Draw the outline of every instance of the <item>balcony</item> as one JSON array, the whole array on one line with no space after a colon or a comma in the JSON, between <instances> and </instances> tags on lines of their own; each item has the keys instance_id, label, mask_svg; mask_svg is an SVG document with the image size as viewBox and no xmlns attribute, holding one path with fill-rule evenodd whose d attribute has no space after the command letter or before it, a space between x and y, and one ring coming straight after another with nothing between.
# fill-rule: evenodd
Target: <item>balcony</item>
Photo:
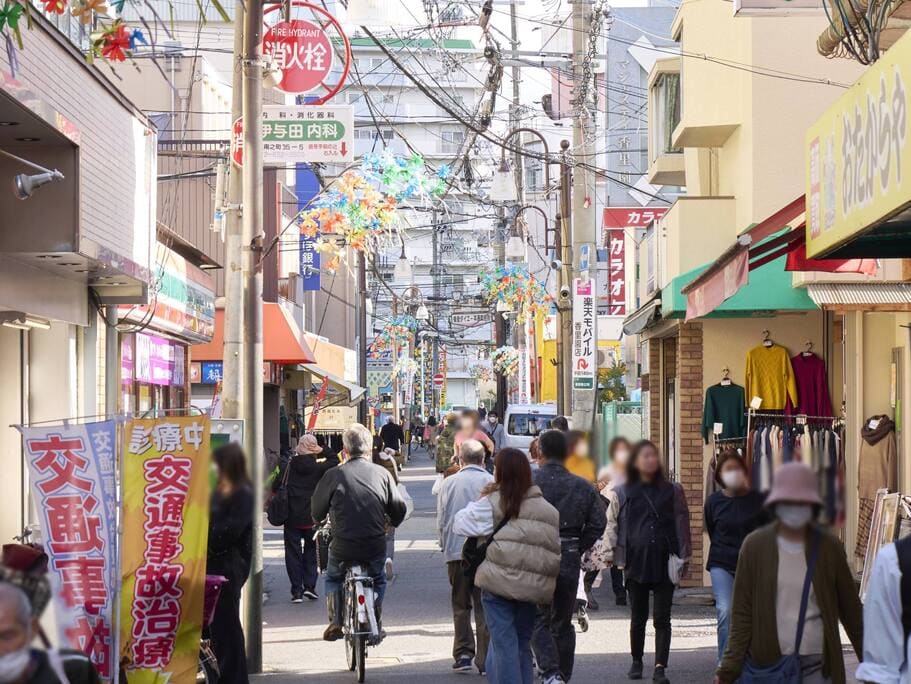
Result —
<instances>
[{"instance_id":1,"label":"balcony","mask_svg":"<svg viewBox=\"0 0 911 684\"><path fill-rule=\"evenodd\" d=\"M649 78L649 110L654 113L649 119L648 151L649 155L648 182L658 185L685 186L685 178L683 149L673 142L673 134L680 121L681 102L680 79L680 57L673 57L656 61Z\"/></svg>"}]
</instances>

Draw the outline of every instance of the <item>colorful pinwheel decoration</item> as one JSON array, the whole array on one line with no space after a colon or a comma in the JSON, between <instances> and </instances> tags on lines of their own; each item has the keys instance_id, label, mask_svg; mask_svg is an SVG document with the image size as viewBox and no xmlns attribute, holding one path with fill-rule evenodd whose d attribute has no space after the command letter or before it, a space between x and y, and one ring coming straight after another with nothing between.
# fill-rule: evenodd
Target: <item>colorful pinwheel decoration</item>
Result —
<instances>
[{"instance_id":1,"label":"colorful pinwheel decoration","mask_svg":"<svg viewBox=\"0 0 911 684\"><path fill-rule=\"evenodd\" d=\"M398 315L386 323L371 345L369 352L373 358L379 357L383 352L406 346L410 344L418 327L418 321L411 315Z\"/></svg>"},{"instance_id":2,"label":"colorful pinwheel decoration","mask_svg":"<svg viewBox=\"0 0 911 684\"><path fill-rule=\"evenodd\" d=\"M489 382L493 380L493 374L492 370L489 366L481 364L474 364L469 369L470 377L478 382Z\"/></svg>"},{"instance_id":3,"label":"colorful pinwheel decoration","mask_svg":"<svg viewBox=\"0 0 911 684\"><path fill-rule=\"evenodd\" d=\"M66 0L41 0L43 5L44 12L48 14L56 14L60 15L64 13L66 8Z\"/></svg>"},{"instance_id":4,"label":"colorful pinwheel decoration","mask_svg":"<svg viewBox=\"0 0 911 684\"><path fill-rule=\"evenodd\" d=\"M542 284L524 266L509 264L483 273L481 277L481 289L488 303L504 304L507 310L516 312L517 322L523 323L540 312L546 312L550 310L553 299Z\"/></svg>"},{"instance_id":5,"label":"colorful pinwheel decoration","mask_svg":"<svg viewBox=\"0 0 911 684\"><path fill-rule=\"evenodd\" d=\"M105 0L76 0L71 9L71 14L79 20L81 24L86 25L91 24L93 17L93 13L99 15L107 15L109 10Z\"/></svg>"},{"instance_id":6,"label":"colorful pinwheel decoration","mask_svg":"<svg viewBox=\"0 0 911 684\"><path fill-rule=\"evenodd\" d=\"M379 154L365 154L362 161L362 173L367 179L381 187L386 194L392 196L398 201L409 199L417 199L426 200L431 197L442 195L446 189L447 182L452 172L448 165L441 165L436 172L428 172L424 158L416 153L407 158L394 155L391 151L387 150Z\"/></svg>"},{"instance_id":7,"label":"colorful pinwheel decoration","mask_svg":"<svg viewBox=\"0 0 911 684\"><path fill-rule=\"evenodd\" d=\"M0 31L7 27L13 35L20 49L23 47L19 22L24 10L24 6L14 0L6 0L0 12Z\"/></svg>"},{"instance_id":8,"label":"colorful pinwheel decoration","mask_svg":"<svg viewBox=\"0 0 911 684\"><path fill-rule=\"evenodd\" d=\"M519 354L516 348L511 346L503 346L494 350L491 355L494 371L502 375L509 376L515 375L518 371L519 367Z\"/></svg>"},{"instance_id":9,"label":"colorful pinwheel decoration","mask_svg":"<svg viewBox=\"0 0 911 684\"><path fill-rule=\"evenodd\" d=\"M412 358L402 353L395 362L393 369L393 373L402 381L410 384L419 369L418 363Z\"/></svg>"}]
</instances>

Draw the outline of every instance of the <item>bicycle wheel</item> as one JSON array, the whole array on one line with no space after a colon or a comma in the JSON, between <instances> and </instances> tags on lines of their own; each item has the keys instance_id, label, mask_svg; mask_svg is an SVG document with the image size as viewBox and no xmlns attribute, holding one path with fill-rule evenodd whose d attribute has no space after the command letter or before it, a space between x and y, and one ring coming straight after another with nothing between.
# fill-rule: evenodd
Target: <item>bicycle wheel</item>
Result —
<instances>
[{"instance_id":1,"label":"bicycle wheel","mask_svg":"<svg viewBox=\"0 0 911 684\"><path fill-rule=\"evenodd\" d=\"M366 660L367 640L366 635L362 634L355 637L356 674L357 678L357 682L362 683L365 681L366 671Z\"/></svg>"},{"instance_id":2,"label":"bicycle wheel","mask_svg":"<svg viewBox=\"0 0 911 684\"><path fill-rule=\"evenodd\" d=\"M344 593L345 599L345 644L347 664L350 671L355 671L357 662L356 651L356 643L359 638L356 634L357 630L357 608L352 596L351 588L346 584Z\"/></svg>"}]
</instances>

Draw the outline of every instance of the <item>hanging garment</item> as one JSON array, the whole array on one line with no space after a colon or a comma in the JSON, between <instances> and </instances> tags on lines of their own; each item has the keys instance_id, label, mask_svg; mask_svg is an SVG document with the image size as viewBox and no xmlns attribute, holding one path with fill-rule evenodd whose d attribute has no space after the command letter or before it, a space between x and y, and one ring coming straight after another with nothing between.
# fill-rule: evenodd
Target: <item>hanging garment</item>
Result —
<instances>
[{"instance_id":1,"label":"hanging garment","mask_svg":"<svg viewBox=\"0 0 911 684\"><path fill-rule=\"evenodd\" d=\"M786 409L788 398L795 407L798 403L797 388L791 361L786 350L778 345L767 347L761 345L748 352L746 362L746 400L749 404L756 395L762 399L761 410L781 410Z\"/></svg>"},{"instance_id":2,"label":"hanging garment","mask_svg":"<svg viewBox=\"0 0 911 684\"><path fill-rule=\"evenodd\" d=\"M897 450L894 431L894 423L888 416L882 415L872 417L864 423L858 463L858 494L860 498L875 499L876 491L881 488L887 488L891 493L897 490Z\"/></svg>"},{"instance_id":3,"label":"hanging garment","mask_svg":"<svg viewBox=\"0 0 911 684\"><path fill-rule=\"evenodd\" d=\"M857 536L855 548L855 556L861 559L865 558L875 503L874 499L863 498L859 498Z\"/></svg>"},{"instance_id":4,"label":"hanging garment","mask_svg":"<svg viewBox=\"0 0 911 684\"><path fill-rule=\"evenodd\" d=\"M791 410L796 413L810 416L829 417L833 415L825 363L817 354L807 354L801 353L790 359L795 378L798 401L790 404Z\"/></svg>"},{"instance_id":5,"label":"hanging garment","mask_svg":"<svg viewBox=\"0 0 911 684\"><path fill-rule=\"evenodd\" d=\"M705 443L709 442L710 437L714 432L715 423L721 423L722 430L718 437L722 439L739 438L745 436L746 424L744 412L745 402L744 387L735 384L725 385L719 383L709 387L706 391L703 418L703 435Z\"/></svg>"}]
</instances>

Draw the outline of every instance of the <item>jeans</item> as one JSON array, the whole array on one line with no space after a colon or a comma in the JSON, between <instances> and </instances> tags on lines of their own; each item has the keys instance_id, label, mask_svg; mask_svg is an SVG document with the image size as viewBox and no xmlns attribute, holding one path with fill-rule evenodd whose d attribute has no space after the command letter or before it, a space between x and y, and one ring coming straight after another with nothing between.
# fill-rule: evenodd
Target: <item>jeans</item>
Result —
<instances>
[{"instance_id":1,"label":"jeans","mask_svg":"<svg viewBox=\"0 0 911 684\"><path fill-rule=\"evenodd\" d=\"M538 607L533 639L534 651L538 668L545 678L559 674L568 682L573 672L576 635L572 622L576 607L576 600L579 584L579 571L576 565L574 575L562 569L558 578L553 599L550 605Z\"/></svg>"},{"instance_id":2,"label":"jeans","mask_svg":"<svg viewBox=\"0 0 911 684\"><path fill-rule=\"evenodd\" d=\"M451 561L446 563L451 589L451 599L454 627L453 659L458 660L464 657L473 658L479 670L485 670L489 638L481 596L481 592L465 574L460 561ZM475 624L477 631L477 642L472 628L471 618L472 608L474 612Z\"/></svg>"},{"instance_id":3,"label":"jeans","mask_svg":"<svg viewBox=\"0 0 911 684\"><path fill-rule=\"evenodd\" d=\"M629 596L631 612L631 623L630 634L632 659L638 662L643 660L646 625L648 618L650 593L654 593L653 616L653 623L655 630L655 664L668 666L671 637L671 607L675 586L667 579L659 583L641 583L628 577L626 585Z\"/></svg>"},{"instance_id":4,"label":"jeans","mask_svg":"<svg viewBox=\"0 0 911 684\"><path fill-rule=\"evenodd\" d=\"M373 586L375 595L374 606L378 616L380 614L387 583L385 572L385 554L369 560L355 562L351 561L339 561L335 558L330 550L325 576L325 590L327 594L335 592L338 596L338 605L343 606L342 587L344 583L347 567L353 564L360 564L367 575L373 579Z\"/></svg>"},{"instance_id":5,"label":"jeans","mask_svg":"<svg viewBox=\"0 0 911 684\"><path fill-rule=\"evenodd\" d=\"M719 663L722 658L728 638L731 617L734 574L724 568L714 567L710 570L713 594L715 602L717 619L717 633L718 655Z\"/></svg>"},{"instance_id":6,"label":"jeans","mask_svg":"<svg viewBox=\"0 0 911 684\"><path fill-rule=\"evenodd\" d=\"M485 591L482 594L482 602L490 636L490 643L486 660L486 672L488 681L492 684L534 684L534 673L530 643L535 622L536 607L531 603L511 601Z\"/></svg>"},{"instance_id":7,"label":"jeans","mask_svg":"<svg viewBox=\"0 0 911 684\"><path fill-rule=\"evenodd\" d=\"M386 557L390 559L394 559L395 543L396 528L390 526L386 534Z\"/></svg>"},{"instance_id":8,"label":"jeans","mask_svg":"<svg viewBox=\"0 0 911 684\"><path fill-rule=\"evenodd\" d=\"M292 594L300 594L306 589L314 589L317 582L317 566L316 543L314 537L315 529L301 529L285 524L284 531L285 563Z\"/></svg>"}]
</instances>

